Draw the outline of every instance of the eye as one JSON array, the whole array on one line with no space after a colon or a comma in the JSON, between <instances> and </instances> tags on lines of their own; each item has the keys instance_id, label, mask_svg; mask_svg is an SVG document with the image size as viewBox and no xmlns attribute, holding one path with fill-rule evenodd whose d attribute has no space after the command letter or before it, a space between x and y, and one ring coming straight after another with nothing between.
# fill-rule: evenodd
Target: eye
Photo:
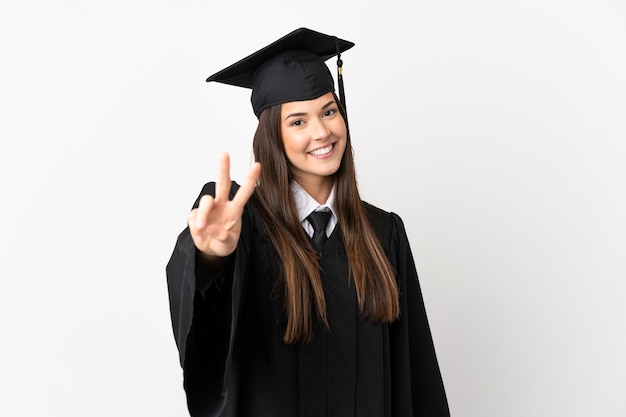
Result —
<instances>
[{"instance_id":1,"label":"eye","mask_svg":"<svg viewBox=\"0 0 626 417\"><path fill-rule=\"evenodd\" d=\"M337 111L338 110L334 108L326 110L323 114L323 117L328 117L334 115Z\"/></svg>"},{"instance_id":2,"label":"eye","mask_svg":"<svg viewBox=\"0 0 626 417\"><path fill-rule=\"evenodd\" d=\"M301 126L303 124L303 120L299 119L298 120L294 120L291 124L290 122L290 126Z\"/></svg>"}]
</instances>

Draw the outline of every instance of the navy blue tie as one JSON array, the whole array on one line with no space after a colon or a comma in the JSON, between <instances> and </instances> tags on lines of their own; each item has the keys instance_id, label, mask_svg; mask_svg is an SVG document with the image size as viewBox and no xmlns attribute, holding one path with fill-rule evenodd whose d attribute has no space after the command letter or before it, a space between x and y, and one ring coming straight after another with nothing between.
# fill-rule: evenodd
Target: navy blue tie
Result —
<instances>
[{"instance_id":1,"label":"navy blue tie","mask_svg":"<svg viewBox=\"0 0 626 417\"><path fill-rule=\"evenodd\" d=\"M332 212L326 211L314 211L306 218L311 224L313 226L314 232L312 237L313 243L316 249L321 250L323 247L327 239L326 232L326 228Z\"/></svg>"}]
</instances>

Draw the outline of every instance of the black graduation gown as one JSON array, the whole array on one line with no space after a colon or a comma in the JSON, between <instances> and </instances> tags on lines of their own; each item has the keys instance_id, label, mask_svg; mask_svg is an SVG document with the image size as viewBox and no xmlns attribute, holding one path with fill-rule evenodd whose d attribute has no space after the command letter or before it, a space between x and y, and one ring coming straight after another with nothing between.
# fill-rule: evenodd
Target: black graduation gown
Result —
<instances>
[{"instance_id":1,"label":"black graduation gown","mask_svg":"<svg viewBox=\"0 0 626 417\"><path fill-rule=\"evenodd\" d=\"M363 203L386 253L397 274L401 306L401 317L392 324L371 323L361 317L353 284L349 278L347 260L339 226L330 236L322 252L323 278L330 329L325 329L316 322L314 342L307 346L289 346L282 342L285 325L282 295L276 281L279 269L278 257L252 204L248 203L243 213L241 238L228 267L218 271L209 270L196 263L196 250L188 230L181 233L166 269L172 322L182 368L189 410L192 416L246 417L250 416L291 417L351 416L370 417L450 416L412 255L402 221L398 216ZM200 195L214 194L214 183L206 184ZM231 198L238 186L233 182Z\"/></svg>"}]
</instances>

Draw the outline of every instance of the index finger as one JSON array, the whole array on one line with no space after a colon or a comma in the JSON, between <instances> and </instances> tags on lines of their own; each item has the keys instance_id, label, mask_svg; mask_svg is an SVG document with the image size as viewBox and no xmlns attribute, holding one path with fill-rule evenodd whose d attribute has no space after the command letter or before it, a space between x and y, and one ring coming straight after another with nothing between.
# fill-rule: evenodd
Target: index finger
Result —
<instances>
[{"instance_id":1,"label":"index finger","mask_svg":"<svg viewBox=\"0 0 626 417\"><path fill-rule=\"evenodd\" d=\"M246 179L242 184L233 198L232 202L238 206L243 208L246 203L254 191L261 169L260 163L256 162L250 167Z\"/></svg>"}]
</instances>

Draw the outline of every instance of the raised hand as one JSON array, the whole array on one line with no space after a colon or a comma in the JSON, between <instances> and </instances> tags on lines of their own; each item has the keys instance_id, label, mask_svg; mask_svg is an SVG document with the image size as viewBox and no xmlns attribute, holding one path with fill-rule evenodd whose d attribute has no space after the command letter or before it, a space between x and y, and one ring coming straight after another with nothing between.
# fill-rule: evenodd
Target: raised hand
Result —
<instances>
[{"instance_id":1,"label":"raised hand","mask_svg":"<svg viewBox=\"0 0 626 417\"><path fill-rule=\"evenodd\" d=\"M241 230L243 208L252 194L262 166L257 162L252 165L245 180L240 187L233 199L229 201L229 194L231 186L229 154L224 153L220 158L218 175L215 190L215 197L204 195L200 200L198 208L194 209L189 213L187 221L192 238L196 247L202 254L205 261L211 263L217 263L221 259L233 253L237 246Z\"/></svg>"}]
</instances>

